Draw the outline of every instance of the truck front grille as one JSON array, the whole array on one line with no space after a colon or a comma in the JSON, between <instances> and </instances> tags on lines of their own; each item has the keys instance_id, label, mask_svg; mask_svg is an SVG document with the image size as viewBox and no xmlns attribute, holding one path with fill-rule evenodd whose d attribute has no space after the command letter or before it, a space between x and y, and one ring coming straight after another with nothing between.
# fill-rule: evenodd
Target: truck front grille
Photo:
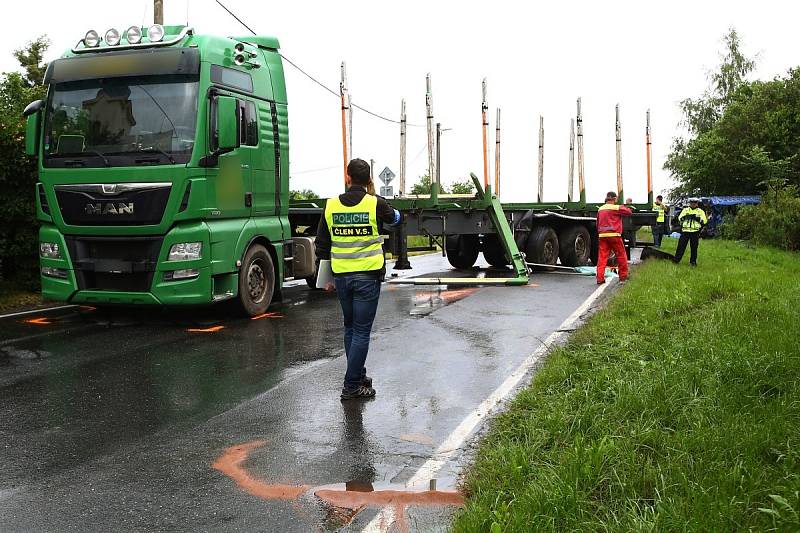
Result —
<instances>
[{"instance_id":1,"label":"truck front grille","mask_svg":"<svg viewBox=\"0 0 800 533\"><path fill-rule=\"evenodd\" d=\"M110 226L155 225L160 223L164 214L171 189L171 183L119 183L117 184L98 184L56 185L55 191L59 209L66 224L78 226Z\"/></svg>"},{"instance_id":2,"label":"truck front grille","mask_svg":"<svg viewBox=\"0 0 800 533\"><path fill-rule=\"evenodd\" d=\"M150 290L163 240L163 237L66 237L67 246L74 266L78 288L82 290L96 290L134 292L146 292Z\"/></svg>"}]
</instances>

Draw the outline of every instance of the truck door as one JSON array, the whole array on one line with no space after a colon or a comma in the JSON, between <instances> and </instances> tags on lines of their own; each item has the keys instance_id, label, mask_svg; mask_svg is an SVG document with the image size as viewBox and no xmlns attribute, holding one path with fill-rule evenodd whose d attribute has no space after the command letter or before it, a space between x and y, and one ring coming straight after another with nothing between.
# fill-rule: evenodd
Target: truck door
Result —
<instances>
[{"instance_id":1,"label":"truck door","mask_svg":"<svg viewBox=\"0 0 800 533\"><path fill-rule=\"evenodd\" d=\"M237 122L238 136L238 147L230 151L220 154L216 165L208 168L209 180L215 190L216 204L226 217L250 216L252 201L252 154L254 147L245 144L251 139L247 139L246 104L245 100L237 99L235 116L220 118L226 120L233 120ZM216 99L213 99L211 112L212 122L212 151L216 149L216 141L218 129L216 122L217 118Z\"/></svg>"}]
</instances>

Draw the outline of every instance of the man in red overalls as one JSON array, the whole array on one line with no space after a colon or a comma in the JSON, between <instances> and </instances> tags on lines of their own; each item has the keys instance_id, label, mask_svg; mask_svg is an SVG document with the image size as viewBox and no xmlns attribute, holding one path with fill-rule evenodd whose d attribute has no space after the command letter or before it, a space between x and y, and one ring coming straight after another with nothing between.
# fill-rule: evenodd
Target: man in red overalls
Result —
<instances>
[{"instance_id":1,"label":"man in red overalls","mask_svg":"<svg viewBox=\"0 0 800 533\"><path fill-rule=\"evenodd\" d=\"M628 207L616 204L617 196L615 192L611 191L606 194L605 205L598 207L597 220L597 228L599 239L599 248L598 261L596 269L597 284L605 284L605 271L610 251L615 252L619 268L619 281L625 281L628 277L628 264L622 236L623 228L622 217L631 216L632 212Z\"/></svg>"}]
</instances>

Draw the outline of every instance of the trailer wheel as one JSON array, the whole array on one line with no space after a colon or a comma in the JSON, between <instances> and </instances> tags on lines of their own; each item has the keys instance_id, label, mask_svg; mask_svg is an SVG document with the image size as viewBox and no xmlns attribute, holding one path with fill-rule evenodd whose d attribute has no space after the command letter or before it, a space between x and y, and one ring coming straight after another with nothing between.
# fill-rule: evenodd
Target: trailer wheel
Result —
<instances>
[{"instance_id":1,"label":"trailer wheel","mask_svg":"<svg viewBox=\"0 0 800 533\"><path fill-rule=\"evenodd\" d=\"M485 260L491 265L495 267L505 267L510 264L505 254L502 244L496 234L492 234L483 236L483 255Z\"/></svg>"},{"instance_id":2,"label":"trailer wheel","mask_svg":"<svg viewBox=\"0 0 800 533\"><path fill-rule=\"evenodd\" d=\"M246 253L239 272L239 301L242 311L251 317L264 313L271 302L275 286L275 273L272 259L267 249L262 244L254 244Z\"/></svg>"},{"instance_id":3,"label":"trailer wheel","mask_svg":"<svg viewBox=\"0 0 800 533\"><path fill-rule=\"evenodd\" d=\"M559 242L558 237L554 229L549 226L537 226L532 229L527 241L526 252L526 262L553 265L557 263L559 252Z\"/></svg>"},{"instance_id":4,"label":"trailer wheel","mask_svg":"<svg viewBox=\"0 0 800 533\"><path fill-rule=\"evenodd\" d=\"M451 235L447 236L445 245L447 258L451 265L457 269L470 269L475 263L479 253L478 235L466 234L468 235Z\"/></svg>"},{"instance_id":5,"label":"trailer wheel","mask_svg":"<svg viewBox=\"0 0 800 533\"><path fill-rule=\"evenodd\" d=\"M591 237L588 230L583 225L574 225L563 228L558 234L559 244L559 257L562 265L574 267L588 264L591 254Z\"/></svg>"}]
</instances>

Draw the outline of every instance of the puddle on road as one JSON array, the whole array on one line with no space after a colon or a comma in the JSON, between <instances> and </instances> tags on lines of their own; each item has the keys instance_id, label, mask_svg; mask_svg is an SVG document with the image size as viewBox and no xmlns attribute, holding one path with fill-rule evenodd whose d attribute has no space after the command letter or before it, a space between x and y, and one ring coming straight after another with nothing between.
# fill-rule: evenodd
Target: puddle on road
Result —
<instances>
[{"instance_id":1,"label":"puddle on road","mask_svg":"<svg viewBox=\"0 0 800 533\"><path fill-rule=\"evenodd\" d=\"M265 446L268 442L259 440L230 447L213 463L212 467L232 479L242 489L253 496L270 501L299 501L302 495L310 493L325 505L327 513L324 522L329 526L339 528L347 526L366 508L392 508L395 520L391 523L380 523L379 530L386 531L393 527L402 532L407 532L406 510L411 506L461 506L464 502L463 496L455 490L415 490L388 484L375 485L371 483L355 480L344 483L312 487L308 485L295 485L268 483L252 476L242 465L247 459L251 451Z\"/></svg>"}]
</instances>

